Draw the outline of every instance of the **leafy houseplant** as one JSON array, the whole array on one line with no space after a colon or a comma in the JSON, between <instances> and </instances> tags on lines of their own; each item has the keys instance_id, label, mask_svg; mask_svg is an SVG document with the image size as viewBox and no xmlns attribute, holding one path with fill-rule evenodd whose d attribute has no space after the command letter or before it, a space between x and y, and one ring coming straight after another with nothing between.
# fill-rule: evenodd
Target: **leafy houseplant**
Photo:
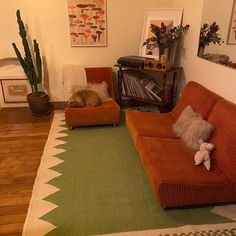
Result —
<instances>
[{"instance_id":1,"label":"leafy houseplant","mask_svg":"<svg viewBox=\"0 0 236 236\"><path fill-rule=\"evenodd\" d=\"M42 81L42 62L40 54L39 46L36 40L33 40L34 53L35 59L33 60L27 38L27 33L25 28L24 23L21 18L20 12L19 8L16 13L18 26L19 26L19 34L21 37L25 55L23 58L20 52L15 43L12 43L14 50L19 61L31 85L32 93L27 95L27 100L29 104L32 114L36 116L41 116L47 114L51 112L51 107L49 101L48 95L44 92L40 92L38 86Z\"/></svg>"},{"instance_id":2,"label":"leafy houseplant","mask_svg":"<svg viewBox=\"0 0 236 236\"><path fill-rule=\"evenodd\" d=\"M205 46L212 44L210 43L217 44L221 45L221 43L225 43L224 42L220 36L219 31L220 28L219 27L216 23L217 22L213 22L213 23L209 25L210 24L204 23L200 30L199 44L198 53L198 54L201 58L203 55L203 51L204 53Z\"/></svg>"},{"instance_id":3,"label":"leafy houseplant","mask_svg":"<svg viewBox=\"0 0 236 236\"><path fill-rule=\"evenodd\" d=\"M164 50L167 48L170 49L176 41L182 38L185 32L187 32L190 26L190 25L173 27L169 29L168 28L163 22L162 22L160 26L153 24L152 23L150 27L153 34L153 36L149 38L148 38L144 41L142 47L151 43L155 43L158 48L159 46L159 57L164 54Z\"/></svg>"}]
</instances>

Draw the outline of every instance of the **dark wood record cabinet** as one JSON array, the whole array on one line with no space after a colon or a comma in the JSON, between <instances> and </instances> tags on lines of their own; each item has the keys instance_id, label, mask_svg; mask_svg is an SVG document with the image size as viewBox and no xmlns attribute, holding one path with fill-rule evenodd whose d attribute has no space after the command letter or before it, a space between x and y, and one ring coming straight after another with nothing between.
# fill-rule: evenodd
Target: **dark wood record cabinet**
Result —
<instances>
[{"instance_id":1,"label":"dark wood record cabinet","mask_svg":"<svg viewBox=\"0 0 236 236\"><path fill-rule=\"evenodd\" d=\"M180 67L176 68L172 68L167 71L155 71L146 69L142 69L125 66L118 64L114 65L119 68L118 73L118 102L121 107L143 106L148 105L152 105L157 106L160 112L167 112L171 110L176 103L178 82L183 69Z\"/></svg>"}]
</instances>

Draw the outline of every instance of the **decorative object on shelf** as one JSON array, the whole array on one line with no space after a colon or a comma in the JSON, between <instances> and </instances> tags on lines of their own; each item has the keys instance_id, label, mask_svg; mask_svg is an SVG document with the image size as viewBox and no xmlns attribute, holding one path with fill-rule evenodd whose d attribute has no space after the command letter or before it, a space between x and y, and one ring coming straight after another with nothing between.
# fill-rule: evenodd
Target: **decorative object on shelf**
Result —
<instances>
[{"instance_id":1,"label":"decorative object on shelf","mask_svg":"<svg viewBox=\"0 0 236 236\"><path fill-rule=\"evenodd\" d=\"M146 59L144 62L144 69L155 71L165 72L171 69L171 66L167 59L165 55L162 55L161 58L161 60L150 59Z\"/></svg>"},{"instance_id":2,"label":"decorative object on shelf","mask_svg":"<svg viewBox=\"0 0 236 236\"><path fill-rule=\"evenodd\" d=\"M27 99L33 116L42 116L51 113L51 107L48 96L45 92L39 91L38 85L42 83L42 63L40 53L39 46L36 40L33 40L34 53L32 56L30 49L27 39L27 32L25 28L24 23L21 18L20 11L19 8L16 13L18 26L19 26L19 33L21 37L25 55L24 54L23 58L20 52L15 43L12 43L14 49L20 63L31 85L33 92L27 95ZM32 59L34 55L35 59Z\"/></svg>"},{"instance_id":3,"label":"decorative object on shelf","mask_svg":"<svg viewBox=\"0 0 236 236\"><path fill-rule=\"evenodd\" d=\"M232 14L230 24L228 38L227 43L230 44L236 44L236 0L234 0L233 5Z\"/></svg>"},{"instance_id":4,"label":"decorative object on shelf","mask_svg":"<svg viewBox=\"0 0 236 236\"><path fill-rule=\"evenodd\" d=\"M161 60L156 60L152 58L137 56L127 56L121 57L117 59L117 63L122 66L126 66L130 68L134 68L151 70L156 71L163 71L163 72L167 71L171 69L171 65L170 64L167 60L167 57L164 55L162 55Z\"/></svg>"},{"instance_id":5,"label":"decorative object on shelf","mask_svg":"<svg viewBox=\"0 0 236 236\"><path fill-rule=\"evenodd\" d=\"M152 41L148 44L144 46L142 46L144 41L148 38L150 38L154 36L154 35L151 31L151 25L156 25L160 27L162 22L165 24L168 30L173 27L177 27L181 24L183 8L160 8L158 9L148 9L146 15L144 23L143 32L141 40L140 49L139 55L142 56L146 57L150 57L158 60L159 59L159 48L157 43Z\"/></svg>"},{"instance_id":6,"label":"decorative object on shelf","mask_svg":"<svg viewBox=\"0 0 236 236\"><path fill-rule=\"evenodd\" d=\"M199 44L198 51L198 55L199 57L203 57L204 53L205 46L212 44L210 43L217 44L222 45L220 44L225 42L223 40L220 36L219 31L220 27L215 23L217 22L214 22L211 24L204 23L201 28L200 31Z\"/></svg>"},{"instance_id":7,"label":"decorative object on shelf","mask_svg":"<svg viewBox=\"0 0 236 236\"><path fill-rule=\"evenodd\" d=\"M143 46L149 45L151 44L155 44L158 46L159 50L159 59L165 53L165 49L169 49L168 50L167 56L170 62L171 49L176 41L182 38L185 32L188 31L189 27L190 27L188 24L184 26L179 25L179 26L174 27L170 27L164 24L162 21L160 26L153 24L152 23L150 27L153 35L152 35L143 42Z\"/></svg>"},{"instance_id":8,"label":"decorative object on shelf","mask_svg":"<svg viewBox=\"0 0 236 236\"><path fill-rule=\"evenodd\" d=\"M86 1L84 0L67 0L68 4L68 12L70 32L70 36L71 46L106 46L107 42L107 29L106 22L107 24L106 15L107 14L106 7L106 0L99 0L95 1L91 0Z\"/></svg>"},{"instance_id":9,"label":"decorative object on shelf","mask_svg":"<svg viewBox=\"0 0 236 236\"><path fill-rule=\"evenodd\" d=\"M126 66L130 67L143 69L144 67L144 61L147 59L152 59L150 58L138 56L128 55L130 56L124 56L117 59L117 62L119 65Z\"/></svg>"}]
</instances>

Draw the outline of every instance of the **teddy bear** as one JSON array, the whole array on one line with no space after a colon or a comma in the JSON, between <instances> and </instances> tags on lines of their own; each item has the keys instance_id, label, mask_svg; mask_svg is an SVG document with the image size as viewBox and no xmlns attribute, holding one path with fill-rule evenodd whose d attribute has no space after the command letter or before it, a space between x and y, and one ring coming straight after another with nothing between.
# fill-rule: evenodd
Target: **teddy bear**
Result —
<instances>
[{"instance_id":1,"label":"teddy bear","mask_svg":"<svg viewBox=\"0 0 236 236\"><path fill-rule=\"evenodd\" d=\"M199 151L197 151L194 157L195 163L195 165L199 165L199 164L203 163L203 164L208 171L209 171L211 166L210 161L210 152L215 148L214 144L205 142L204 141L200 139L199 142L200 146L199 147Z\"/></svg>"}]
</instances>

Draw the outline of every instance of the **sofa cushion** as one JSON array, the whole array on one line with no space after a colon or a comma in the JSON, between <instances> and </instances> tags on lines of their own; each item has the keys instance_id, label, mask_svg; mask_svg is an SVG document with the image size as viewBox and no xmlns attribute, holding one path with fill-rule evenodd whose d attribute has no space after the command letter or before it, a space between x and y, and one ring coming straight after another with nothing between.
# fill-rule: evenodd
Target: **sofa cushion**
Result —
<instances>
[{"instance_id":1,"label":"sofa cushion","mask_svg":"<svg viewBox=\"0 0 236 236\"><path fill-rule=\"evenodd\" d=\"M216 128L209 142L213 143L216 147L212 154L213 158L217 163L219 167L225 174L227 176L236 184L236 105L228 101L222 99L222 100L218 101L211 114L209 118L209 122Z\"/></svg>"},{"instance_id":2,"label":"sofa cushion","mask_svg":"<svg viewBox=\"0 0 236 236\"><path fill-rule=\"evenodd\" d=\"M174 118L177 119L186 106L190 105L193 109L193 110L201 115L203 119L207 120L213 108L216 103L221 97L213 92L207 89L201 85L195 82L191 81L186 84L181 97L179 101L171 113Z\"/></svg>"},{"instance_id":3,"label":"sofa cushion","mask_svg":"<svg viewBox=\"0 0 236 236\"><path fill-rule=\"evenodd\" d=\"M65 116L66 124L69 126L82 126L95 125L114 124L119 122L120 120L120 109L119 107L114 100L110 100L110 101L102 103L102 104L96 107L92 107L72 108L65 108Z\"/></svg>"},{"instance_id":4,"label":"sofa cushion","mask_svg":"<svg viewBox=\"0 0 236 236\"><path fill-rule=\"evenodd\" d=\"M87 82L90 83L101 83L105 80L108 85L108 90L110 97L114 98L114 88L113 83L112 68L110 67L95 67L93 68L85 68L87 78Z\"/></svg>"},{"instance_id":5,"label":"sofa cushion","mask_svg":"<svg viewBox=\"0 0 236 236\"><path fill-rule=\"evenodd\" d=\"M198 113L194 112L191 106L187 106L182 112L181 114L174 125L173 124L173 129L177 136L181 138L187 145L188 146L193 149L196 150L198 149L200 144L199 140L207 141L209 138L214 128L212 125L203 119L201 117Z\"/></svg>"},{"instance_id":6,"label":"sofa cushion","mask_svg":"<svg viewBox=\"0 0 236 236\"><path fill-rule=\"evenodd\" d=\"M194 112L191 106L186 106L184 110L182 111L180 115L176 121L173 125L173 130L177 137L181 137L181 135L185 132L189 125L192 119L196 117L200 117L200 115L198 113Z\"/></svg>"},{"instance_id":7,"label":"sofa cushion","mask_svg":"<svg viewBox=\"0 0 236 236\"><path fill-rule=\"evenodd\" d=\"M111 99L108 92L108 85L106 81L101 82L103 83L89 83L88 86L89 89L97 93L101 100L103 102L111 100Z\"/></svg>"},{"instance_id":8,"label":"sofa cushion","mask_svg":"<svg viewBox=\"0 0 236 236\"><path fill-rule=\"evenodd\" d=\"M140 136L148 136L152 137L152 136L176 138L176 136L174 133L172 128L174 120L170 114L168 113L163 114L151 112L126 111L126 123L134 142L136 145L137 139Z\"/></svg>"},{"instance_id":9,"label":"sofa cushion","mask_svg":"<svg viewBox=\"0 0 236 236\"><path fill-rule=\"evenodd\" d=\"M236 193L235 187L216 164L213 157L212 164L212 170L208 172L203 166L194 166L194 152L185 145L181 139L174 139L151 137L140 137L138 144L138 148L144 168L145 168L153 189L162 207L170 207L184 205L200 204L214 202L222 202L236 200Z\"/></svg>"}]
</instances>

